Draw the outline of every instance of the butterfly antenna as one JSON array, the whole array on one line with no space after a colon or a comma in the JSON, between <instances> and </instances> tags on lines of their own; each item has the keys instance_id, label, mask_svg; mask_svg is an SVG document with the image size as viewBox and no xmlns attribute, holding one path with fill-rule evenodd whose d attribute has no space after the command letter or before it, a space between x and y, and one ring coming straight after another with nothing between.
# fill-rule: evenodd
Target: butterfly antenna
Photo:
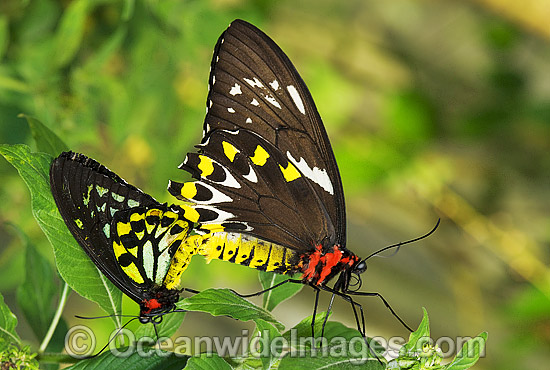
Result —
<instances>
[{"instance_id":1,"label":"butterfly antenna","mask_svg":"<svg viewBox=\"0 0 550 370\"><path fill-rule=\"evenodd\" d=\"M94 355L86 357L86 359L89 359L94 358L101 354L119 334L125 327L133 321L138 319L139 317L134 316L131 320L127 321L122 327L118 329L116 333L113 335L112 336L107 343L99 352ZM104 316L107 317L112 317L110 316Z\"/></svg>"},{"instance_id":2,"label":"butterfly antenna","mask_svg":"<svg viewBox=\"0 0 550 370\"><path fill-rule=\"evenodd\" d=\"M119 317L134 318L132 319L138 318L138 316L132 315L117 314L113 314L111 315L99 316L91 317L76 315L75 316L76 318L83 319L99 319L106 318Z\"/></svg>"},{"instance_id":3,"label":"butterfly antenna","mask_svg":"<svg viewBox=\"0 0 550 370\"><path fill-rule=\"evenodd\" d=\"M153 322L152 322L156 337L157 338L156 343L159 343L159 336L157 328L157 323Z\"/></svg>"},{"instance_id":4,"label":"butterfly antenna","mask_svg":"<svg viewBox=\"0 0 550 370\"><path fill-rule=\"evenodd\" d=\"M439 227L441 219L438 219L435 226L427 233L419 237L409 240L388 246L381 249L372 253L372 254L363 259L363 262L374 256L379 254L380 253L390 249L395 248L399 249L400 247L404 245L413 243L426 238L428 237L435 232L438 227Z\"/></svg>"}]
</instances>

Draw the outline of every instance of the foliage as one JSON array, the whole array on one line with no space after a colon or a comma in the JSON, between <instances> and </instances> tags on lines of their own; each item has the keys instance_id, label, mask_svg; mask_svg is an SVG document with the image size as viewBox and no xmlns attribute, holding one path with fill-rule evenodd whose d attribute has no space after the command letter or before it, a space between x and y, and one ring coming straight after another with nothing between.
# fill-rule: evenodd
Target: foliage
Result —
<instances>
[{"instance_id":1,"label":"foliage","mask_svg":"<svg viewBox=\"0 0 550 370\"><path fill-rule=\"evenodd\" d=\"M212 48L220 32L235 18L244 18L270 33L290 56L310 88L331 139L345 187L348 216L348 247L363 257L379 247L419 235L441 216L442 227L419 247L405 248L392 258L378 259L370 265L364 289L382 293L407 322L416 316L420 304L430 311L432 333L456 335L489 329L493 343L490 356L479 365L490 369L542 367L550 361L548 260L550 197L547 175L550 171L550 108L547 0L535 0L529 5L507 1L450 2L368 1L335 2L328 0L281 1L83 0L70 1L4 0L0 2L0 144L27 144L11 154L16 162L29 153L43 162L34 170L19 162L27 176L47 168L48 160L68 146L48 136L52 127L72 149L97 159L160 200L167 201L166 181L183 177L176 168L192 145L198 142L204 115L207 77ZM136 313L133 301L106 298L111 290L67 233L57 235L67 246L52 247L40 228L57 228L55 210L35 215L45 223L36 223L30 202L47 204L49 195L37 190L39 196L30 195L24 181L9 162L0 159L0 291L19 322L28 323L0 335L18 343L20 335L43 360L61 350L68 325L90 324L104 337L113 324L108 320L76 321L73 314L102 315L104 310L73 295L66 307L61 300L65 277L82 294L117 312ZM240 292L259 290L254 270L214 261L209 265L195 260L183 277L185 285L201 290L216 286L229 286ZM221 335L234 332L239 323L192 312L165 317L161 333L170 333L180 326L186 335L215 329ZM277 289L260 305L288 327L298 326L291 314L312 303L306 290L278 307ZM403 330L376 300L366 309L368 327L393 333ZM56 253L65 253L65 268L74 262L75 272L57 270L54 260ZM153 336L152 325L139 326L136 337ZM61 306L65 309L53 334L49 328ZM335 308L333 319L344 321L350 318ZM1 315L2 324L16 325L11 315ZM31 286L43 279L43 297ZM79 271L90 284L90 288L78 284ZM262 285L275 277L265 274L261 279ZM52 334L47 347L42 339ZM302 288L289 283L284 288ZM270 326L259 321L249 324Z\"/></svg>"},{"instance_id":2,"label":"foliage","mask_svg":"<svg viewBox=\"0 0 550 370\"><path fill-rule=\"evenodd\" d=\"M15 344L11 343L6 350L0 351L0 365L2 369L29 370L39 370L39 363L35 358L37 353L32 353L29 346L26 346L20 349Z\"/></svg>"},{"instance_id":3,"label":"foliage","mask_svg":"<svg viewBox=\"0 0 550 370\"><path fill-rule=\"evenodd\" d=\"M224 315L240 321L255 321L257 334L247 345L246 355L237 359L234 353L227 355L229 361L248 368L278 369L306 368L354 368L358 363L369 369L382 369L384 364L380 352L373 356L372 351L373 340L367 345L357 330L348 328L337 322L328 321L324 325L326 314L316 315L316 322L312 325L313 317L307 318L291 329L284 332L284 325L275 319L269 311L250 302L226 289L208 289L178 302L177 306L179 310L205 312L215 316ZM91 271L79 272L78 278L70 272L75 269L74 260L81 250L74 247L59 216L54 214L56 209L49 190L48 165L52 158L43 153L34 153L25 145L1 145L0 153L16 167L31 190L33 213L54 247L57 268L64 280L78 293L99 304L108 314L121 312L113 305L102 306L102 302L111 302L113 291L86 282L93 279L106 282L105 278L91 266ZM123 345L116 346L116 340L109 343L110 350L94 358L82 359L70 369L153 368L180 368L187 364L188 356L162 350L162 344L157 348L144 349L156 342L150 329L145 329L141 326L133 335L128 348ZM49 307L56 288L52 283L53 275L46 261L29 245L27 249L27 280L18 291L19 303L28 321L36 326L36 335L47 343L51 338L46 333L52 319L50 330L54 330L57 323ZM388 368L449 369L466 369L475 364L484 346L486 334L481 336L483 343L472 352L466 352L467 346L448 367L441 367L437 348L427 346L419 347L422 338L429 338L428 320L426 312L419 329L411 335L409 342L401 348L400 357L388 363ZM19 352L13 349L13 345L20 342L15 330L17 319L2 300L0 307L2 314L0 324L2 344L8 362L29 364L31 369L35 361L26 348ZM173 335L186 315L177 311L157 325L154 331L159 337L168 338ZM217 355L207 352L190 362L190 367L231 368L230 364ZM296 293L296 289L287 289L284 284L265 300L264 305L272 308ZM259 274L264 290L281 283L280 278L271 278L265 274ZM56 136L45 129L45 137ZM38 128L41 124L34 120L33 125ZM56 311L64 310L61 303ZM85 264L85 255L79 263ZM72 259L60 257L70 255Z\"/></svg>"}]
</instances>

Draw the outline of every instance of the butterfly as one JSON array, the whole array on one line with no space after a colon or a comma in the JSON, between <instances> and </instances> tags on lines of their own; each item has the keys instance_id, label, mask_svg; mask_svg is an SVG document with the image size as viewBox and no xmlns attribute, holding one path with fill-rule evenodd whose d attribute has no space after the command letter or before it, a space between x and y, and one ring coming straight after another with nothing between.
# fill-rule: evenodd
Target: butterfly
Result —
<instances>
[{"instance_id":1,"label":"butterfly","mask_svg":"<svg viewBox=\"0 0 550 370\"><path fill-rule=\"evenodd\" d=\"M321 290L340 296L351 304L359 332L365 337L365 321L362 307L352 296L378 296L401 323L411 330L379 293L360 292L361 275L367 268L366 261L378 253L416 240L384 248L362 259L346 248L346 218L344 196L340 174L326 131L308 88L287 56L264 32L242 20L234 20L218 39L213 55L208 87L207 112L203 127L203 137L195 152L188 153L179 168L190 173L197 181L185 182L169 181L168 190L176 198L194 203L182 206L188 219L199 224L198 231L204 232L204 240L197 253L211 259L215 258L265 271L287 274L301 273L301 278L284 281L308 285L314 288L318 297Z\"/></svg>"},{"instance_id":2,"label":"butterfly","mask_svg":"<svg viewBox=\"0 0 550 370\"><path fill-rule=\"evenodd\" d=\"M163 314L174 311L181 291L177 289L182 271L191 257L185 245L186 239L193 225L181 216L182 211L179 207L162 204L149 195L127 182L98 162L81 154L65 152L53 160L50 169L50 186L56 204L65 223L74 237L99 270L120 290L140 305L139 321L143 323L160 323Z\"/></svg>"}]
</instances>

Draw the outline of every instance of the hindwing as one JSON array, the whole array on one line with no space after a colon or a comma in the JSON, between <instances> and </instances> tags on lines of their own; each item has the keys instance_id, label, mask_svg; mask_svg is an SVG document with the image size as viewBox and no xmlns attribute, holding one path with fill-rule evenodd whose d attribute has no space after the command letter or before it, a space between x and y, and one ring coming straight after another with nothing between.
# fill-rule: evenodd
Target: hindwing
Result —
<instances>
[{"instance_id":1,"label":"hindwing","mask_svg":"<svg viewBox=\"0 0 550 370\"><path fill-rule=\"evenodd\" d=\"M189 232L190 224L178 215L179 208L160 203L94 160L83 155L65 151L53 161L50 170L50 186L57 206L67 226L77 241L101 272L109 278L118 288L135 301L139 303L149 299L165 287L165 279L173 256Z\"/></svg>"}]
</instances>

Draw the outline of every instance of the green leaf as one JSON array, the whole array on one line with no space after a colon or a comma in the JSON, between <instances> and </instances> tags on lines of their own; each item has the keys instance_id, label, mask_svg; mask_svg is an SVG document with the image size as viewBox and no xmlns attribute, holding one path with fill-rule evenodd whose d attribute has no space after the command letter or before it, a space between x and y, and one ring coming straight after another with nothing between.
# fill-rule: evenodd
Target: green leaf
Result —
<instances>
[{"instance_id":1,"label":"green leaf","mask_svg":"<svg viewBox=\"0 0 550 370\"><path fill-rule=\"evenodd\" d=\"M198 357L190 357L184 370L231 370L232 368L225 360L215 353L203 353Z\"/></svg>"},{"instance_id":2,"label":"green leaf","mask_svg":"<svg viewBox=\"0 0 550 370\"><path fill-rule=\"evenodd\" d=\"M281 341L273 340L276 338L282 336L278 329L271 324L263 320L256 320L257 327L260 336L258 342L259 348L254 349L259 351L263 369L266 370L271 368L279 359L284 349Z\"/></svg>"},{"instance_id":3,"label":"green leaf","mask_svg":"<svg viewBox=\"0 0 550 370\"><path fill-rule=\"evenodd\" d=\"M103 369L110 370L114 369L119 370L133 370L137 369L158 370L180 370L185 367L189 357L182 355L177 355L173 353L151 348L144 348L142 353L136 352L135 350L129 349L127 350L133 352L130 356L125 355L117 356L113 353L109 351L104 352L99 356L92 359L83 360L65 370L99 370ZM125 349L119 349L120 353L124 354Z\"/></svg>"},{"instance_id":4,"label":"green leaf","mask_svg":"<svg viewBox=\"0 0 550 370\"><path fill-rule=\"evenodd\" d=\"M176 304L178 308L190 311L194 311L207 312L214 316L220 316L225 315L241 321L257 320L260 319L273 324L279 329L284 329L283 324L278 321L267 311L236 295L228 289L207 289L207 290L180 301Z\"/></svg>"},{"instance_id":5,"label":"green leaf","mask_svg":"<svg viewBox=\"0 0 550 370\"><path fill-rule=\"evenodd\" d=\"M370 354L370 347L377 348L377 344L372 339L368 338L369 346L365 343L364 339L356 329L347 327L341 323L328 321L326 324L323 338L321 338L321 328L327 313L317 313L315 325L316 345L312 347L311 328L312 317L309 317L303 320L293 328L283 334L286 343L291 351L289 355L285 356L281 361L280 368L298 368L306 363L311 361L312 368L321 368L325 366L333 368L352 366L363 363L369 368L377 369L381 368L377 359ZM307 359L305 363L302 358Z\"/></svg>"},{"instance_id":6,"label":"green leaf","mask_svg":"<svg viewBox=\"0 0 550 370\"><path fill-rule=\"evenodd\" d=\"M71 2L63 14L56 37L55 60L55 65L58 67L63 67L71 61L77 53L81 43L87 16L91 8L89 0L76 0Z\"/></svg>"},{"instance_id":7,"label":"green leaf","mask_svg":"<svg viewBox=\"0 0 550 370\"><path fill-rule=\"evenodd\" d=\"M269 311L272 311L277 305L285 300L290 298L299 292L303 288L303 284L287 283L278 287L263 294L263 307ZM268 272L260 271L258 276L263 289L267 289L291 278L291 276L272 273L273 272Z\"/></svg>"},{"instance_id":8,"label":"green leaf","mask_svg":"<svg viewBox=\"0 0 550 370\"><path fill-rule=\"evenodd\" d=\"M177 330L181 325L185 317L185 312L173 312L162 316L162 323L156 324L156 329L158 333L159 337L171 337ZM148 337L156 339L156 335L154 325L153 323L147 323L139 326L134 332L136 339L144 337Z\"/></svg>"},{"instance_id":9,"label":"green leaf","mask_svg":"<svg viewBox=\"0 0 550 370\"><path fill-rule=\"evenodd\" d=\"M25 267L26 275L24 283L18 287L16 294L17 302L30 326L35 334L37 339L41 339L45 336L55 312L53 304L57 290L55 284L56 276L48 261L38 252L33 244L27 242L26 249L26 265Z\"/></svg>"},{"instance_id":10,"label":"green leaf","mask_svg":"<svg viewBox=\"0 0 550 370\"><path fill-rule=\"evenodd\" d=\"M289 356L285 356L281 361L278 370L288 370L303 369L314 370L319 369L328 370L332 369L337 370L355 370L359 369L364 370L382 370L385 368L375 359L357 359L341 357L324 356L318 355L320 356L306 356L298 358L293 358Z\"/></svg>"},{"instance_id":11,"label":"green leaf","mask_svg":"<svg viewBox=\"0 0 550 370\"><path fill-rule=\"evenodd\" d=\"M429 320L427 312L425 308L423 308L423 318L417 329L409 335L409 340L400 350L400 357L410 355L411 357L423 349L423 346L430 343L430 339Z\"/></svg>"},{"instance_id":12,"label":"green leaf","mask_svg":"<svg viewBox=\"0 0 550 370\"><path fill-rule=\"evenodd\" d=\"M8 306L4 303L4 299L2 294L0 292L0 353L6 349L10 344L15 342L20 343L20 340L15 330L18 322L16 317L11 311Z\"/></svg>"},{"instance_id":13,"label":"green leaf","mask_svg":"<svg viewBox=\"0 0 550 370\"><path fill-rule=\"evenodd\" d=\"M291 338L310 338L312 335L312 330L311 325L313 316L309 316L304 319L295 326L289 330L284 333L283 335L288 341L292 341ZM317 338L321 336L322 326L326 316L326 312L317 312L316 316L314 328L315 337ZM311 345L311 342L307 343ZM292 346L296 349L297 347Z\"/></svg>"},{"instance_id":14,"label":"green leaf","mask_svg":"<svg viewBox=\"0 0 550 370\"><path fill-rule=\"evenodd\" d=\"M53 247L57 268L63 280L67 282L71 288L84 297L95 302L109 314L119 313L121 309L121 302L122 294L106 277L102 275L71 235L58 211L49 187L49 169L52 158L44 153L32 153L27 145L8 145L2 144L0 148L0 152L18 171L30 190L33 214ZM118 318L113 318L118 326Z\"/></svg>"},{"instance_id":15,"label":"green leaf","mask_svg":"<svg viewBox=\"0 0 550 370\"><path fill-rule=\"evenodd\" d=\"M468 369L474 365L479 359L480 355L484 353L485 346L488 335L487 332L483 332L478 336L467 341L463 346L461 350L457 355L453 361L447 365L446 370L461 370Z\"/></svg>"},{"instance_id":16,"label":"green leaf","mask_svg":"<svg viewBox=\"0 0 550 370\"><path fill-rule=\"evenodd\" d=\"M36 143L38 151L50 154L54 157L58 156L61 152L69 150L68 146L53 132L50 129L35 118L21 113L18 117L25 118L27 121L33 137Z\"/></svg>"}]
</instances>

